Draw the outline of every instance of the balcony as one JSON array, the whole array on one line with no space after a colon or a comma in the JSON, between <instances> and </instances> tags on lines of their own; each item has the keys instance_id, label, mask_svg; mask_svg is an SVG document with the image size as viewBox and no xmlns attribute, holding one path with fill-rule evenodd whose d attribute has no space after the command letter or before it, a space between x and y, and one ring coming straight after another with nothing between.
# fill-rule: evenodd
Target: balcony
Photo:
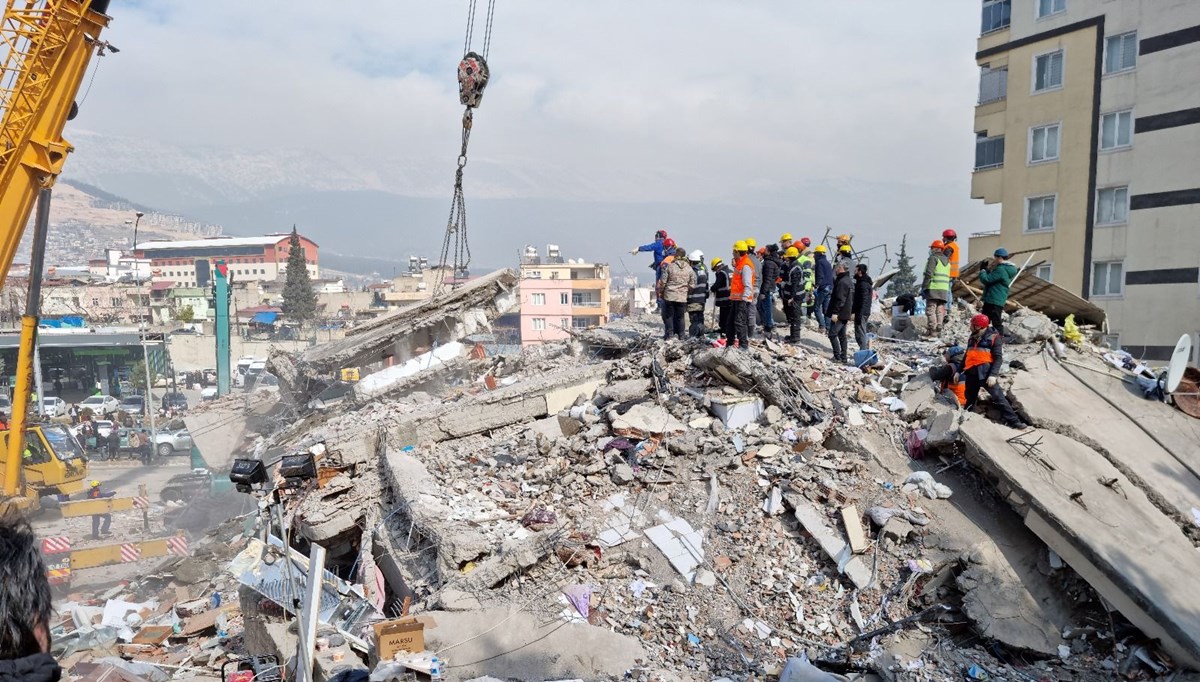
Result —
<instances>
[{"instance_id":1,"label":"balcony","mask_svg":"<svg viewBox=\"0 0 1200 682\"><path fill-rule=\"evenodd\" d=\"M978 171L1002 167L1004 163L1004 136L986 137L986 133L981 133L977 138L975 168Z\"/></svg>"},{"instance_id":2,"label":"balcony","mask_svg":"<svg viewBox=\"0 0 1200 682\"><path fill-rule=\"evenodd\" d=\"M1011 0L983 0L982 9L981 35L985 35L1009 28L1011 21Z\"/></svg>"},{"instance_id":3,"label":"balcony","mask_svg":"<svg viewBox=\"0 0 1200 682\"><path fill-rule=\"evenodd\" d=\"M983 67L981 71L978 105L982 106L990 103L1005 100L1007 96L1008 74L1008 67L994 69Z\"/></svg>"}]
</instances>

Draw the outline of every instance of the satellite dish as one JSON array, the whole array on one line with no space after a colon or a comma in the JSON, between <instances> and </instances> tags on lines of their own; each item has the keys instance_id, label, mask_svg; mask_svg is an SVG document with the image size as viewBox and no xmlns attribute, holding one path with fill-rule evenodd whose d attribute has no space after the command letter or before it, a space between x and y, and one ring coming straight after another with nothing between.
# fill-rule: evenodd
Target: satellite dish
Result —
<instances>
[{"instance_id":1,"label":"satellite dish","mask_svg":"<svg viewBox=\"0 0 1200 682\"><path fill-rule=\"evenodd\" d=\"M1191 356L1192 350L1190 335L1184 334L1180 338L1176 345L1169 363L1165 389L1169 393L1173 393L1178 389Z\"/></svg>"}]
</instances>

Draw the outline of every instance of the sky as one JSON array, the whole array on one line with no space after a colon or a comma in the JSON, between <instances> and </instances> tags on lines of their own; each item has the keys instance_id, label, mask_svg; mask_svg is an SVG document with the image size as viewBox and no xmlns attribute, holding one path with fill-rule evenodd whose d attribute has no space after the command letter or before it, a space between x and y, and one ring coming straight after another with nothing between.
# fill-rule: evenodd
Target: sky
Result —
<instances>
[{"instance_id":1,"label":"sky","mask_svg":"<svg viewBox=\"0 0 1200 682\"><path fill-rule=\"evenodd\" d=\"M973 59L979 25L979 3L950 0L898 3L893 0L783 1L498 0L489 59L493 76L475 120L466 175L470 197L563 199L608 202L722 203L797 208L827 224L838 224L842 210L879 227L894 219L895 208L872 196L900 197L910 188L926 200L904 208L905 230L957 226L961 232L995 229L999 211L969 198L978 71ZM325 0L143 0L115 0L107 39L122 51L104 58L86 100L86 129L103 134L252 151L303 150L351 164L376 188L410 196L447 195L459 138L461 113L453 70L463 50L468 0L329 2ZM853 210L820 199L822 186L855 196ZM479 0L474 47L481 48L486 0Z\"/></svg>"}]
</instances>

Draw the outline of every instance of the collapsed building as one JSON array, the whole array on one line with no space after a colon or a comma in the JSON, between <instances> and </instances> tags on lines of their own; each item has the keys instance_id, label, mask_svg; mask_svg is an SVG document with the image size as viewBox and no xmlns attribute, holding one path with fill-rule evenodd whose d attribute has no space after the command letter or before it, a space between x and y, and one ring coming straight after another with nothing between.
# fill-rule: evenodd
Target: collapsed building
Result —
<instances>
[{"instance_id":1,"label":"collapsed building","mask_svg":"<svg viewBox=\"0 0 1200 682\"><path fill-rule=\"evenodd\" d=\"M516 276L503 270L300 354L272 353L270 364L284 387L268 409L256 395L254 426L221 437L273 466L286 453L316 453L317 481L283 495L281 531L228 544L222 581L239 588L244 650L289 659L297 650L288 594L302 592L306 551L315 543L328 552L320 618L331 646L316 655L319 678L406 658L376 641L379 620L419 629L422 652L439 656L451 679L767 680L804 664L812 679L851 679L870 674L885 679L1143 679L1200 669L1200 595L1190 588L1200 540L1200 478L1195 471L1200 422L1163 403L1145 400L1132 372L1086 340L1063 347L1059 324L1019 303L1010 311L1004 384L1030 429L1017 431L960 408L927 377L942 348L967 336L966 315L959 310L939 340L894 331L886 315L875 313L877 361L860 369L830 362L826 340L810 331L794 346L763 340L745 351L658 340L658 325L633 318L575 334L573 339L494 356L473 339L515 304ZM339 382L346 368L357 370L358 382Z\"/></svg>"}]
</instances>

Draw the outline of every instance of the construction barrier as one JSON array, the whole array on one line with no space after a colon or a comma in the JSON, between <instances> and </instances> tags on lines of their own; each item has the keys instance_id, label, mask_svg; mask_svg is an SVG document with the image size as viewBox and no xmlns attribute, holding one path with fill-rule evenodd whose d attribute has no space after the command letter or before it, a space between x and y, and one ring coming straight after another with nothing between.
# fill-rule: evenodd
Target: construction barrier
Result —
<instances>
[{"instance_id":1,"label":"construction barrier","mask_svg":"<svg viewBox=\"0 0 1200 682\"><path fill-rule=\"evenodd\" d=\"M42 543L42 551L46 565L48 582L52 585L66 584L70 581L71 565L71 542L69 537L63 536L43 538Z\"/></svg>"},{"instance_id":2,"label":"construction barrier","mask_svg":"<svg viewBox=\"0 0 1200 682\"><path fill-rule=\"evenodd\" d=\"M58 507L63 517L78 517L132 510L148 510L150 502L144 485L139 487L138 495L133 497L117 498L101 498L62 502Z\"/></svg>"},{"instance_id":3,"label":"construction barrier","mask_svg":"<svg viewBox=\"0 0 1200 682\"><path fill-rule=\"evenodd\" d=\"M51 584L61 584L69 582L72 571L133 562L170 555L188 556L190 552L187 536L177 535L138 542L130 542L73 549L69 537L43 538L42 547Z\"/></svg>"}]
</instances>

